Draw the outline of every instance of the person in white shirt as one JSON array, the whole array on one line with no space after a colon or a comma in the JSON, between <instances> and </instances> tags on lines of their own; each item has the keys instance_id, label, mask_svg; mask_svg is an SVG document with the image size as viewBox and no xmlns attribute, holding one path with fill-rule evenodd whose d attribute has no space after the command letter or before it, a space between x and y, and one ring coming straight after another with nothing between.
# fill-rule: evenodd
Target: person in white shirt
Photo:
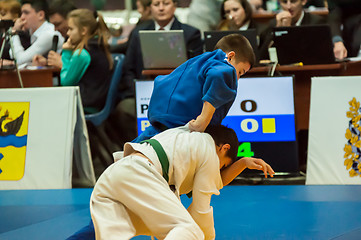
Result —
<instances>
[{"instance_id":1,"label":"person in white shirt","mask_svg":"<svg viewBox=\"0 0 361 240\"><path fill-rule=\"evenodd\" d=\"M64 39L61 34L57 31L55 31L54 25L47 21L48 16L48 5L46 0L26 0L22 2L21 12L22 13L20 18L16 20L13 29L15 31L29 30L31 38L31 43L30 47L25 50L21 44L19 36L15 35L12 39L14 48L14 53L12 53L16 58L19 65L26 63L30 63L35 55L39 54L46 56L52 48L54 35L58 36L57 52L60 52L64 41Z\"/></svg>"},{"instance_id":2,"label":"person in white shirt","mask_svg":"<svg viewBox=\"0 0 361 240\"><path fill-rule=\"evenodd\" d=\"M262 170L265 175L270 174L273 178L274 170L261 159L251 158L243 158L237 161L237 153L239 143L235 132L231 129L221 125L209 126L204 133L198 132L191 132L187 125L167 130L153 137L160 145L169 161L165 161L153 143L126 143L124 147L124 157L120 159L107 168L97 181L90 200L90 210L95 229L96 239L129 239L138 235L147 235L154 236L158 239L184 240L201 239L215 239L213 212L210 202L213 194L218 195L221 188L228 184L246 168ZM188 194L192 191L192 204L186 209L182 204L179 198L180 194ZM163 163L168 162L169 166Z\"/></svg>"}]
</instances>

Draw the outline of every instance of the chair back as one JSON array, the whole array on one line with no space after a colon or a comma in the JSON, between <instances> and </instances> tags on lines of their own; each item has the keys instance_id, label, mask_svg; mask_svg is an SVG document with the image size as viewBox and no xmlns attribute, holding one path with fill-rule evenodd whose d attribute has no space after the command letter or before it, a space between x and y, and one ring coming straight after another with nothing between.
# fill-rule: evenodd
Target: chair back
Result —
<instances>
[{"instance_id":1,"label":"chair back","mask_svg":"<svg viewBox=\"0 0 361 240\"><path fill-rule=\"evenodd\" d=\"M109 88L105 104L102 110L96 113L91 114L87 114L85 115L85 119L92 122L95 126L99 126L104 121L107 119L114 107L118 86L121 78L122 72L122 68L124 60L124 54L112 54L114 64L113 73L111 79Z\"/></svg>"}]
</instances>

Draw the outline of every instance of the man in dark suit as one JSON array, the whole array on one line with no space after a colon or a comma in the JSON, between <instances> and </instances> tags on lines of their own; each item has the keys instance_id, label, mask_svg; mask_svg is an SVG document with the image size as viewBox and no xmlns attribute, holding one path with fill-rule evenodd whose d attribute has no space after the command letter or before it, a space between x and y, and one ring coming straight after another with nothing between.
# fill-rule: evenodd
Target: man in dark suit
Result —
<instances>
[{"instance_id":1,"label":"man in dark suit","mask_svg":"<svg viewBox=\"0 0 361 240\"><path fill-rule=\"evenodd\" d=\"M330 25L333 36L334 50L335 57L338 59L342 59L347 56L351 57L355 57L359 54L360 50L361 40L361 4L359 0L328 0L329 16L328 21Z\"/></svg>"},{"instance_id":2,"label":"man in dark suit","mask_svg":"<svg viewBox=\"0 0 361 240\"><path fill-rule=\"evenodd\" d=\"M120 86L120 90L122 98L134 95L133 79L141 79L145 77L142 75L143 65L143 61L140 43L139 34L139 30L183 30L184 32L185 46L186 44L188 58L196 56L203 52L203 43L201 39L201 35L199 30L189 25L181 23L174 15L176 8L177 0L152 0L151 6L152 20L145 22L135 28L130 38L123 68L123 74Z\"/></svg>"},{"instance_id":3,"label":"man in dark suit","mask_svg":"<svg viewBox=\"0 0 361 240\"><path fill-rule=\"evenodd\" d=\"M282 7L282 11L277 14L275 19L272 19L269 24L269 27L264 30L260 35L260 56L262 60L268 58L268 48L272 46L273 43L272 38L272 29L275 27L283 27L292 26L309 25L322 24L326 22L326 19L318 15L315 15L304 11L304 7L308 0L279 0L280 6Z\"/></svg>"}]
</instances>

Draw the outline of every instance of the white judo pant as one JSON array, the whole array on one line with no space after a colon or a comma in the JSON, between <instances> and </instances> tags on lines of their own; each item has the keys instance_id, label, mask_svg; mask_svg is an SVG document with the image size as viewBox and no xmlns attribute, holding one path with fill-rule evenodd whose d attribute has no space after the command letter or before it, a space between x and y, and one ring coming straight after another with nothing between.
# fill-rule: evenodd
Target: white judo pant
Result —
<instances>
[{"instance_id":1,"label":"white judo pant","mask_svg":"<svg viewBox=\"0 0 361 240\"><path fill-rule=\"evenodd\" d=\"M117 240L130 239L137 235L153 235L159 239L178 240L204 239L204 235L202 231L182 204L178 198L170 189L167 182L151 163L145 158L138 156L132 155L124 158L116 162L106 169L97 182L95 186L91 197L90 206L91 214L95 229L96 239L108 240L117 239Z\"/></svg>"}]
</instances>

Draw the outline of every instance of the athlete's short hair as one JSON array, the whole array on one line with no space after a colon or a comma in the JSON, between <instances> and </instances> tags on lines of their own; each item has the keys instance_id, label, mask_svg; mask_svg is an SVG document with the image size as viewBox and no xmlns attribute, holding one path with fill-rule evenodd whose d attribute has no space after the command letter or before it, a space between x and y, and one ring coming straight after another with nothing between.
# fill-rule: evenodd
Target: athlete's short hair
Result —
<instances>
[{"instance_id":1,"label":"athlete's short hair","mask_svg":"<svg viewBox=\"0 0 361 240\"><path fill-rule=\"evenodd\" d=\"M204 132L210 134L213 139L214 140L216 145L219 146L223 144L229 144L230 148L227 152L226 156L230 157L234 163L237 159L237 155L238 151L239 141L235 132L232 128L227 127L223 125L208 125L208 126Z\"/></svg>"},{"instance_id":2,"label":"athlete's short hair","mask_svg":"<svg viewBox=\"0 0 361 240\"><path fill-rule=\"evenodd\" d=\"M247 38L240 34L230 34L221 38L217 43L215 47L215 49L220 49L225 52L227 53L231 51L235 51L235 57L238 62L249 62L251 66L251 67L255 65L256 60L253 48Z\"/></svg>"}]
</instances>

